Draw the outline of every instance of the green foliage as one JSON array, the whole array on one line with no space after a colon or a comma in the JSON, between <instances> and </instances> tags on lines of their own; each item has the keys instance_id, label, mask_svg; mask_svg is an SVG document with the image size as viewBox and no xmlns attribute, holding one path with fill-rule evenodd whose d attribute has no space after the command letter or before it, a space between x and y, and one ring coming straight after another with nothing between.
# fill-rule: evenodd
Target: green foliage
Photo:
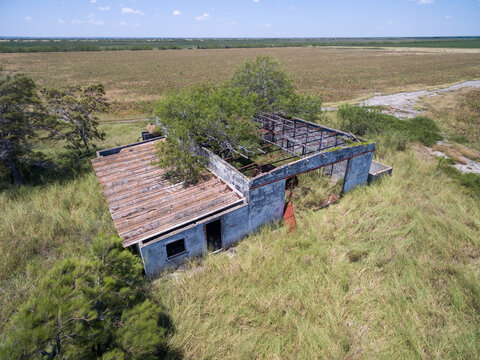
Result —
<instances>
[{"instance_id":1,"label":"green foliage","mask_svg":"<svg viewBox=\"0 0 480 360\"><path fill-rule=\"evenodd\" d=\"M440 129L436 123L431 119L426 117L420 116L412 119L400 120L392 116L381 113L379 108L373 107L356 107L346 104L339 106L338 114L340 121L340 127L344 130L360 136L367 136L375 134L389 133L390 140L394 140L390 143L399 150L405 149L406 141L418 141L427 146L431 146L443 138L440 133Z\"/></svg>"},{"instance_id":2,"label":"green foliage","mask_svg":"<svg viewBox=\"0 0 480 360\"><path fill-rule=\"evenodd\" d=\"M248 60L236 70L231 80L231 86L239 89L244 96L249 96L253 94L256 108L260 111L264 111L269 112L277 110L278 106L282 99L287 98L294 93L294 88L291 79L283 69L279 62L267 56L258 56L253 60Z\"/></svg>"},{"instance_id":3,"label":"green foliage","mask_svg":"<svg viewBox=\"0 0 480 360\"><path fill-rule=\"evenodd\" d=\"M210 38L198 39L165 38L161 39L123 39L119 38L114 39L11 39L0 43L0 53L51 52L96 51L141 50L149 50L156 49L160 50L175 49L218 49L241 48L265 48L288 47L335 46L353 46L369 48L388 47L424 47L447 48L480 48L480 38L462 37L449 37L447 38L390 38L386 39L358 38L343 39L317 38L269 38L247 39L214 39Z\"/></svg>"},{"instance_id":4,"label":"green foliage","mask_svg":"<svg viewBox=\"0 0 480 360\"><path fill-rule=\"evenodd\" d=\"M50 114L56 121L51 134L52 138L58 140L67 140L66 148L76 150L78 154L90 153L92 139L103 140L106 135L98 130L98 122L97 113L106 111L109 105L105 97L105 91L103 85L97 84L84 87L78 86L69 88L68 90L48 89L43 89L42 93L44 97L47 108Z\"/></svg>"},{"instance_id":5,"label":"green foliage","mask_svg":"<svg viewBox=\"0 0 480 360\"><path fill-rule=\"evenodd\" d=\"M268 56L258 56L252 60L248 60L236 70L228 85L236 89L240 90L243 96L253 96L255 111L256 113L265 112L281 112L287 116L295 116L304 118L307 120L316 120L321 112L321 103L319 99L312 96L302 95L295 92L295 88L291 79L278 61Z\"/></svg>"},{"instance_id":6,"label":"green foliage","mask_svg":"<svg viewBox=\"0 0 480 360\"><path fill-rule=\"evenodd\" d=\"M358 136L365 136L368 134L373 133L378 131L380 126L379 121L382 116L378 107L362 107L352 106L348 104L341 104L338 110L338 115L340 119L340 124L341 129L352 133Z\"/></svg>"},{"instance_id":7,"label":"green foliage","mask_svg":"<svg viewBox=\"0 0 480 360\"><path fill-rule=\"evenodd\" d=\"M173 181L189 184L199 181L206 164L201 147L207 148L223 158L232 157L239 154L246 155L260 144L260 136L253 121L255 114L278 111L288 116L297 116L316 121L321 111L321 102L315 97L296 94L291 80L277 61L265 56L260 56L248 61L236 71L231 80L218 87L210 85L198 85L175 94L170 94L158 104L155 113L160 119L167 140L159 144L158 165L166 169L165 177Z\"/></svg>"},{"instance_id":8,"label":"green foliage","mask_svg":"<svg viewBox=\"0 0 480 360\"><path fill-rule=\"evenodd\" d=\"M32 164L35 160L35 155L32 150L33 144L33 139L39 135L37 131L46 125L46 120L45 113L36 92L36 86L32 79L22 74L0 76L0 169L4 174L7 170L13 177L15 184L21 184L23 180L20 168L21 163Z\"/></svg>"},{"instance_id":9,"label":"green foliage","mask_svg":"<svg viewBox=\"0 0 480 360\"><path fill-rule=\"evenodd\" d=\"M89 253L85 259L72 258L57 262L41 281L39 286L26 303L20 306L18 313L11 318L7 326L0 350L3 358L25 359L30 358L99 358L106 354L106 358L129 359L151 358L162 350L165 337L165 332L160 323L161 310L149 301L144 301L144 283L141 263L138 257L123 249L119 238L100 235L93 242ZM143 342L143 337L149 341Z\"/></svg>"},{"instance_id":10,"label":"green foliage","mask_svg":"<svg viewBox=\"0 0 480 360\"><path fill-rule=\"evenodd\" d=\"M159 339L165 338L165 329L159 326L159 320L161 316L161 312L158 306L149 300L147 300L124 312L122 316L122 321L123 325L119 330L119 342L127 355L129 359L141 360L158 359Z\"/></svg>"},{"instance_id":11,"label":"green foliage","mask_svg":"<svg viewBox=\"0 0 480 360\"><path fill-rule=\"evenodd\" d=\"M223 157L231 156L239 152L244 153L249 151L258 145L259 138L255 127L252 121L253 115L253 107L249 96L242 96L239 90L225 87L216 88L210 85L201 85L168 96L158 105L156 114L160 119L165 131L168 135L167 141L159 144L159 165L166 168L166 177L176 181L184 181L188 183L197 182L205 166L205 161L201 154L201 147L206 147Z\"/></svg>"}]
</instances>

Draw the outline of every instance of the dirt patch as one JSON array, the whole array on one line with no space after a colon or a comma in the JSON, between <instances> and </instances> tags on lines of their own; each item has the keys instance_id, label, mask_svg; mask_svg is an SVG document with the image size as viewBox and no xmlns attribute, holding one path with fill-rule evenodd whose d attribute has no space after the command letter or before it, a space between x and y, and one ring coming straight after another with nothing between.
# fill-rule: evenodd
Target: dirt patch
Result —
<instances>
[{"instance_id":1,"label":"dirt patch","mask_svg":"<svg viewBox=\"0 0 480 360\"><path fill-rule=\"evenodd\" d=\"M473 80L464 82L447 87L435 90L424 90L409 92L405 92L388 95L379 95L364 101L359 105L364 106L383 106L388 108L383 112L400 118L413 118L420 115L422 110L415 107L417 101L421 98L431 97L436 96L442 93L453 91L465 88L480 88L480 80Z\"/></svg>"}]
</instances>

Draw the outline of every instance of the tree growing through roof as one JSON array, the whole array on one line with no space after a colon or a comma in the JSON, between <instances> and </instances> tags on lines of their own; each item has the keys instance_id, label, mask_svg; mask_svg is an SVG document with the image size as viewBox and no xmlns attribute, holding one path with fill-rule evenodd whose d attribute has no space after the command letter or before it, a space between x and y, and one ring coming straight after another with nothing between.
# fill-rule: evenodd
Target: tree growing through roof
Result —
<instances>
[{"instance_id":1,"label":"tree growing through roof","mask_svg":"<svg viewBox=\"0 0 480 360\"><path fill-rule=\"evenodd\" d=\"M195 183L200 179L206 165L201 148L205 147L224 158L236 156L247 156L259 145L261 138L254 121L255 115L266 112L279 112L286 116L298 116L310 120L316 120L321 112L321 101L314 97L296 93L291 79L276 60L266 56L261 56L248 61L237 69L231 79L218 87L211 85L198 85L175 94L170 94L157 105L156 114L160 120L167 139L159 144L158 165L165 168L165 176L174 182Z\"/></svg>"},{"instance_id":2,"label":"tree growing through roof","mask_svg":"<svg viewBox=\"0 0 480 360\"><path fill-rule=\"evenodd\" d=\"M253 121L254 109L251 96L243 96L238 89L224 86L217 88L211 85L201 85L184 90L177 94L171 94L158 105L156 113L161 120L162 126L168 136L166 141L159 144L159 165L166 169L165 176L173 181L182 181L187 184L197 182L206 166L201 148L206 147L224 158L241 154L248 154L259 144L259 137Z\"/></svg>"},{"instance_id":3,"label":"tree growing through roof","mask_svg":"<svg viewBox=\"0 0 480 360\"><path fill-rule=\"evenodd\" d=\"M166 348L165 340L166 330L162 323L163 314L160 307L145 298L143 268L139 258L122 248L119 237L100 236L93 241L88 255L84 258L67 259L56 263L42 280L39 287L19 309L18 313L12 317L6 327L4 334L0 335L0 358L11 359L29 359L33 358L60 359L99 359L104 357L110 359L156 359Z\"/></svg>"},{"instance_id":4,"label":"tree growing through roof","mask_svg":"<svg viewBox=\"0 0 480 360\"><path fill-rule=\"evenodd\" d=\"M20 184L24 182L20 168L20 164L30 164L36 161L34 152L32 151L34 139L37 135L38 130L45 127L47 118L36 91L36 85L32 79L22 74L10 75L0 76L0 163L11 175L15 183Z\"/></svg>"},{"instance_id":5,"label":"tree growing through roof","mask_svg":"<svg viewBox=\"0 0 480 360\"><path fill-rule=\"evenodd\" d=\"M95 84L83 87L79 86L72 87L66 90L52 89L43 89L42 94L45 100L46 107L50 114L56 121L56 125L53 129L51 134L53 139L60 140L66 140L67 143L66 148L75 150L79 155L88 154L95 145L91 142L94 140L104 140L105 134L98 129L98 119L97 114L107 110L109 106L105 96L105 91L103 85L99 84Z\"/></svg>"}]
</instances>

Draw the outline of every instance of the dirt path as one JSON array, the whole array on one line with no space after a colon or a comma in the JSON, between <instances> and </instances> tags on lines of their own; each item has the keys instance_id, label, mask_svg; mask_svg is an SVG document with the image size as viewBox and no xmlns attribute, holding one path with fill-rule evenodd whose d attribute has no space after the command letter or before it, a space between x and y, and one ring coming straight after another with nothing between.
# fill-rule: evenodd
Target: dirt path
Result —
<instances>
[{"instance_id":1,"label":"dirt path","mask_svg":"<svg viewBox=\"0 0 480 360\"><path fill-rule=\"evenodd\" d=\"M383 112L400 118L413 118L417 116L422 112L414 108L416 103L421 97L431 97L445 92L462 89L467 87L474 88L480 88L480 80L474 80L472 81L468 81L457 84L441 89L428 91L429 90L424 90L409 92L405 92L388 95L379 95L360 103L361 106L384 106L388 108Z\"/></svg>"}]
</instances>

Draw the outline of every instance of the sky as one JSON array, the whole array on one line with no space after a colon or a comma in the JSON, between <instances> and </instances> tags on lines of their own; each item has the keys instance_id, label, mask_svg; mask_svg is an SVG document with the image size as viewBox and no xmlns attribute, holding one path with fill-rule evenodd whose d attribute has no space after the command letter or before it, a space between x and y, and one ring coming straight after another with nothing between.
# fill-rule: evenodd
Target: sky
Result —
<instances>
[{"instance_id":1,"label":"sky","mask_svg":"<svg viewBox=\"0 0 480 360\"><path fill-rule=\"evenodd\" d=\"M0 0L0 36L53 37L389 37L434 36L480 36L480 0L344 0L330 1L296 0L79 0Z\"/></svg>"}]
</instances>

